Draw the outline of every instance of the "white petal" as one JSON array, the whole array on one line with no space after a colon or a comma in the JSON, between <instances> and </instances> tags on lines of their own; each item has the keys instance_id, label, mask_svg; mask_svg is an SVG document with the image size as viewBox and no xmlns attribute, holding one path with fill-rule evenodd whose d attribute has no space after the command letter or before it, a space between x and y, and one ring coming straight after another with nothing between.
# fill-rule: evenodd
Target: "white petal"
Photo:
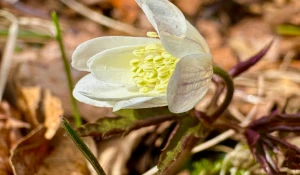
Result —
<instances>
[{"instance_id":1,"label":"white petal","mask_svg":"<svg viewBox=\"0 0 300 175\"><path fill-rule=\"evenodd\" d=\"M136 0L137 3L141 8L144 12L149 21L158 33L165 32L169 34L174 35L178 37L184 37L187 30L185 19L185 18L181 11L173 4L167 0Z\"/></svg>"},{"instance_id":2,"label":"white petal","mask_svg":"<svg viewBox=\"0 0 300 175\"><path fill-rule=\"evenodd\" d=\"M132 37L112 36L109 36L105 37L101 37L92 39L85 42L79 45L75 50L72 56L72 66L77 69L80 70L88 71L87 62L89 58L100 52L104 51L104 50L122 46L126 46L142 44L147 44L152 43L157 41L157 39L142 37Z\"/></svg>"},{"instance_id":3,"label":"white petal","mask_svg":"<svg viewBox=\"0 0 300 175\"><path fill-rule=\"evenodd\" d=\"M190 54L192 54L203 53L204 51L200 44L193 40L183 37L177 37L173 35L169 35L168 33L162 32L161 31L160 38L163 45L163 46L166 50L168 52L172 55L180 59Z\"/></svg>"},{"instance_id":4,"label":"white petal","mask_svg":"<svg viewBox=\"0 0 300 175\"><path fill-rule=\"evenodd\" d=\"M170 79L167 90L167 98L169 110L174 113L178 113L185 112L193 108L197 103L206 93L210 85L211 79L213 74L212 67L211 54L201 53L199 54L189 55L181 59L177 64L173 74Z\"/></svg>"},{"instance_id":5,"label":"white petal","mask_svg":"<svg viewBox=\"0 0 300 175\"><path fill-rule=\"evenodd\" d=\"M209 48L205 40L204 39L194 26L193 26L187 21L186 20L187 28L187 32L185 37L177 37L173 35L163 32L160 33L160 38L163 45L166 50L172 55L178 58L181 58L185 56L190 54L205 53L210 53Z\"/></svg>"},{"instance_id":6,"label":"white petal","mask_svg":"<svg viewBox=\"0 0 300 175\"><path fill-rule=\"evenodd\" d=\"M132 54L133 50L140 48L142 48L146 45L138 45L136 46L127 46L110 49L108 49L93 56L88 62L88 66L92 74L98 79L104 82L109 83L128 85L134 86L135 84L132 77L132 73L130 71L130 60L136 57ZM157 43L155 44L159 44L161 43Z\"/></svg>"},{"instance_id":7,"label":"white petal","mask_svg":"<svg viewBox=\"0 0 300 175\"><path fill-rule=\"evenodd\" d=\"M151 93L143 94L139 93L137 88L135 87L131 87L123 85L113 84L100 81L93 76L92 74L88 74L81 79L79 80L74 89L74 91L92 99L100 101L115 101L126 100L137 97L144 96L144 97L151 96L155 96L155 94L149 94Z\"/></svg>"},{"instance_id":8,"label":"white petal","mask_svg":"<svg viewBox=\"0 0 300 175\"><path fill-rule=\"evenodd\" d=\"M118 102L112 100L108 101L102 100L104 101L97 100L89 97L83 94L90 92L94 89L97 89L97 93L99 88L97 88L98 84L95 82L97 81L94 77L93 79L91 74L88 74L88 75L84 77L78 82L73 90L73 95L78 101L95 106L100 107L112 107Z\"/></svg>"},{"instance_id":9,"label":"white petal","mask_svg":"<svg viewBox=\"0 0 300 175\"><path fill-rule=\"evenodd\" d=\"M209 47L208 46L205 40L196 28L187 21L186 20L187 25L187 29L186 38L196 41L200 46L205 53L210 53Z\"/></svg>"},{"instance_id":10,"label":"white petal","mask_svg":"<svg viewBox=\"0 0 300 175\"><path fill-rule=\"evenodd\" d=\"M122 109L130 109L135 108L133 109L146 108L150 108L163 106L167 106L166 94L161 96L155 97L141 97L133 98L128 100L124 100L119 102L114 106L113 111L116 111Z\"/></svg>"}]
</instances>

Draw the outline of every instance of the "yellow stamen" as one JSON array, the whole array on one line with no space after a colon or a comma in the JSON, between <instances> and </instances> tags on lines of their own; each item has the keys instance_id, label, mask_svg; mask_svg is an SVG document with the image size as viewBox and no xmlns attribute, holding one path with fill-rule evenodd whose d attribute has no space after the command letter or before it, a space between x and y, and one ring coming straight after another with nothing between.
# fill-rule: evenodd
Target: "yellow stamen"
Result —
<instances>
[{"instance_id":1,"label":"yellow stamen","mask_svg":"<svg viewBox=\"0 0 300 175\"><path fill-rule=\"evenodd\" d=\"M167 53L161 45L157 44L151 44L133 51L133 56L135 56L130 62L131 70L133 79L139 89L139 93L147 93L151 92L159 94L163 94L166 93L167 88L169 80L175 68L178 59Z\"/></svg>"},{"instance_id":2,"label":"yellow stamen","mask_svg":"<svg viewBox=\"0 0 300 175\"><path fill-rule=\"evenodd\" d=\"M159 35L155 32L147 32L146 36L147 34L147 37L152 38L159 38Z\"/></svg>"}]
</instances>

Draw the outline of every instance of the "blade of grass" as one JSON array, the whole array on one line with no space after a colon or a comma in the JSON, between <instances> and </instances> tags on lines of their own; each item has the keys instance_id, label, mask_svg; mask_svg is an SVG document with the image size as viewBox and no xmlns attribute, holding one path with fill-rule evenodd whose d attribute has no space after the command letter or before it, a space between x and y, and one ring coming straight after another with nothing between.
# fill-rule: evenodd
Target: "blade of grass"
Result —
<instances>
[{"instance_id":1,"label":"blade of grass","mask_svg":"<svg viewBox=\"0 0 300 175\"><path fill-rule=\"evenodd\" d=\"M106 174L101 166L98 161L96 157L95 157L87 146L75 131L70 125L67 120L63 117L61 117L61 122L64 128L69 136L80 150L87 159L91 164L94 168L98 174L99 175L106 175Z\"/></svg>"},{"instance_id":2,"label":"blade of grass","mask_svg":"<svg viewBox=\"0 0 300 175\"><path fill-rule=\"evenodd\" d=\"M62 40L61 32L58 19L56 12L52 12L51 17L52 15L52 21L54 22L56 29L56 39L59 45L65 70L67 76L68 82L69 92L71 100L71 102L73 110L74 119L77 127L81 126L82 122L80 117L78 108L77 103L75 99L72 94L73 84L72 80L71 75L70 67L65 54L64 47Z\"/></svg>"},{"instance_id":3,"label":"blade of grass","mask_svg":"<svg viewBox=\"0 0 300 175\"><path fill-rule=\"evenodd\" d=\"M11 23L10 27L9 27L7 43L6 43L4 52L3 52L1 65L0 70L0 101L2 101L2 97L5 87L7 79L9 75L9 72L11 67L12 59L13 61L12 56L14 52L16 42L18 33L18 21L16 17L12 14L6 11L2 10L0 10L0 16L2 16L8 19Z\"/></svg>"}]
</instances>

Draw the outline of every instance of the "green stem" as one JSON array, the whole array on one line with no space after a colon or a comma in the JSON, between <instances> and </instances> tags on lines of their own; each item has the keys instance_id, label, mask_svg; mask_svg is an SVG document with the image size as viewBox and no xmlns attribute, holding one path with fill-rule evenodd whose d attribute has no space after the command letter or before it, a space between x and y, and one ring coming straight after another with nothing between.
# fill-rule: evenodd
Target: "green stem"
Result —
<instances>
[{"instance_id":1,"label":"green stem","mask_svg":"<svg viewBox=\"0 0 300 175\"><path fill-rule=\"evenodd\" d=\"M73 129L68 122L64 117L61 117L61 121L64 128L69 136L80 150L91 164L94 168L98 175L106 175L106 174L96 158L87 146L81 139L79 136Z\"/></svg>"},{"instance_id":2,"label":"green stem","mask_svg":"<svg viewBox=\"0 0 300 175\"><path fill-rule=\"evenodd\" d=\"M234 91L234 86L233 81L231 77L226 71L219 67L215 65L213 67L213 72L224 80L225 84L227 88L227 90L225 98L223 102L218 108L211 116L210 118L212 122L216 121L221 114L226 110L230 103L232 99Z\"/></svg>"},{"instance_id":3,"label":"green stem","mask_svg":"<svg viewBox=\"0 0 300 175\"><path fill-rule=\"evenodd\" d=\"M81 126L82 122L80 117L78 108L77 103L75 99L72 94L73 87L73 83L72 81L70 67L64 50L64 46L62 40L61 32L58 19L56 12L52 12L51 17L52 15L52 21L54 22L56 29L56 39L59 45L63 61L65 70L67 76L69 92L71 100L71 102L73 110L74 119L77 127Z\"/></svg>"}]
</instances>

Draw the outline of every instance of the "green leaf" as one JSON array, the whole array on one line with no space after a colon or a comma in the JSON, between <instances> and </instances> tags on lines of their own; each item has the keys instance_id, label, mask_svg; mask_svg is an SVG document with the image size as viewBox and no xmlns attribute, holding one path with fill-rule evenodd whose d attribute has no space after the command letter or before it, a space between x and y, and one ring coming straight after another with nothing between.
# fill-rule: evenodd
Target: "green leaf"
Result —
<instances>
[{"instance_id":1,"label":"green leaf","mask_svg":"<svg viewBox=\"0 0 300 175\"><path fill-rule=\"evenodd\" d=\"M144 127L161 123L165 121L176 119L181 116L176 116L169 112L168 108L164 107L159 108L139 109L126 109L118 111L116 114L118 114L118 117L108 117L102 118L98 120L94 123L90 123L86 124L79 128L78 127L78 132L83 136L96 136L100 139L106 139L110 137L117 136L129 133L130 131Z\"/></svg>"},{"instance_id":2,"label":"green leaf","mask_svg":"<svg viewBox=\"0 0 300 175\"><path fill-rule=\"evenodd\" d=\"M170 141L170 142L166 148L162 153L159 160L158 165L158 170L159 168L158 174L164 174L166 175L171 174L175 174L188 159L189 159L191 150L197 142L199 139L199 132L201 128L201 126L196 118L189 116L183 119L182 119L180 123L176 132Z\"/></svg>"},{"instance_id":3,"label":"green leaf","mask_svg":"<svg viewBox=\"0 0 300 175\"><path fill-rule=\"evenodd\" d=\"M198 161L192 163L192 166L190 170L191 174L192 175L200 175L198 174L205 175L218 175L220 172L222 164L223 158L223 157L215 160L206 158L203 158Z\"/></svg>"}]
</instances>

